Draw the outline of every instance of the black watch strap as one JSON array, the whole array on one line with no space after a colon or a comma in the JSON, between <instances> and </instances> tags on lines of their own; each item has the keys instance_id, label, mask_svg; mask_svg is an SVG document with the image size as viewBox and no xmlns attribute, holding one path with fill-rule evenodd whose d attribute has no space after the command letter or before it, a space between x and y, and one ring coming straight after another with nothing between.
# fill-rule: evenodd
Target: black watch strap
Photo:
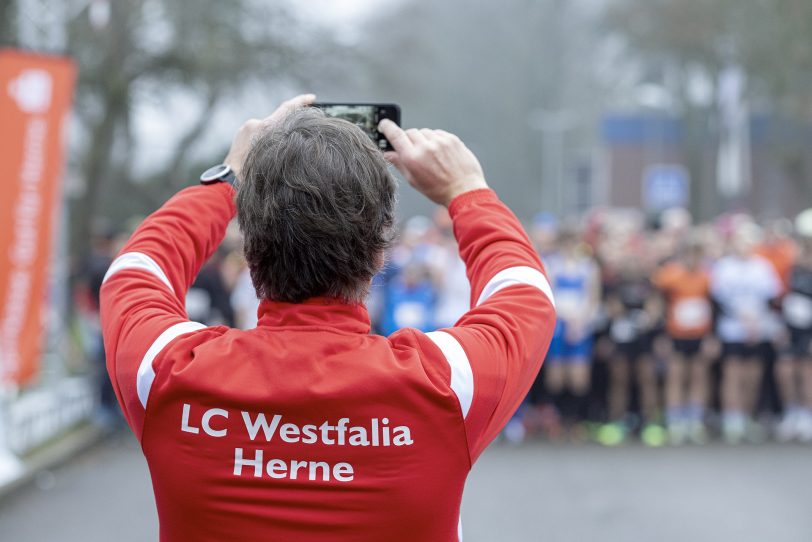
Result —
<instances>
[{"instance_id":1,"label":"black watch strap","mask_svg":"<svg viewBox=\"0 0 812 542\"><path fill-rule=\"evenodd\" d=\"M220 179L220 181L229 183L230 184L234 187L236 187L237 183L238 180L236 174L232 171L234 170L229 170L229 172Z\"/></svg>"},{"instance_id":2,"label":"black watch strap","mask_svg":"<svg viewBox=\"0 0 812 542\"><path fill-rule=\"evenodd\" d=\"M236 175L229 165L225 164L218 164L218 165L211 167L201 174L200 179L201 184L212 184L222 182L226 182L236 187L238 180Z\"/></svg>"}]
</instances>

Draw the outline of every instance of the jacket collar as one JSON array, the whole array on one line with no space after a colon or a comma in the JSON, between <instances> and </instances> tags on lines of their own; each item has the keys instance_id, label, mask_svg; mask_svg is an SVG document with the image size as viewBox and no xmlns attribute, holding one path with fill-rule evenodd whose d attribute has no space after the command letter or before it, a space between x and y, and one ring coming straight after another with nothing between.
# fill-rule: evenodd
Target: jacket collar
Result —
<instances>
[{"instance_id":1,"label":"jacket collar","mask_svg":"<svg viewBox=\"0 0 812 542\"><path fill-rule=\"evenodd\" d=\"M291 303L261 300L258 311L258 327L297 327L330 328L345 332L366 334L370 333L370 319L366 308L362 303L354 304L349 304L333 298L315 297L300 303Z\"/></svg>"}]
</instances>

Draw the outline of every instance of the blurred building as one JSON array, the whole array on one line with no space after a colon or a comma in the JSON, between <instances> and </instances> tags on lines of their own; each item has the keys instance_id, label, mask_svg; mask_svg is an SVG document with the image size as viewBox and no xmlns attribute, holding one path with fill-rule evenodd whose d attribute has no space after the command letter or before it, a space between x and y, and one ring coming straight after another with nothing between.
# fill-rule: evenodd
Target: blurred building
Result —
<instances>
[{"instance_id":1,"label":"blurred building","mask_svg":"<svg viewBox=\"0 0 812 542\"><path fill-rule=\"evenodd\" d=\"M812 179L812 125L783 121L763 116L752 116L749 123L749 153L744 153L749 170L742 173L751 180L742 184L739 194L724 194L717 179L718 137L712 130L703 130L704 136L688 137L685 122L677 117L660 114L610 114L603 118L600 127L600 175L595 178L595 203L618 207L636 207L653 212L663 207L684 204L702 219L732 209L746 210L760 217L792 216L809 205L809 194Z\"/></svg>"}]
</instances>

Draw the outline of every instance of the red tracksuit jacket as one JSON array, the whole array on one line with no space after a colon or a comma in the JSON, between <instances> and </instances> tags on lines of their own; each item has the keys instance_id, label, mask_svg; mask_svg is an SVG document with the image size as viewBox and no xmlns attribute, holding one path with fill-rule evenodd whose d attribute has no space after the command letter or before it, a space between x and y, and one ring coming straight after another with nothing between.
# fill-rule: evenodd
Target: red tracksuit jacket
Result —
<instances>
[{"instance_id":1,"label":"red tracksuit jacket","mask_svg":"<svg viewBox=\"0 0 812 542\"><path fill-rule=\"evenodd\" d=\"M262 301L257 328L244 331L188 321L184 307L185 295L200 267L218 246L235 211L233 187L222 183L184 189L142 223L109 269L100 295L108 370L127 421L141 443L150 469L160 522L160 539L165 542L248 541L454 541L462 537L459 516L464 482L473 463L515 412L541 366L556 322L552 294L540 262L518 220L491 190L476 190L456 197L449 209L472 289L472 308L453 328L427 333L405 328L388 337L371 335L366 308L318 298L299 304Z\"/></svg>"}]
</instances>

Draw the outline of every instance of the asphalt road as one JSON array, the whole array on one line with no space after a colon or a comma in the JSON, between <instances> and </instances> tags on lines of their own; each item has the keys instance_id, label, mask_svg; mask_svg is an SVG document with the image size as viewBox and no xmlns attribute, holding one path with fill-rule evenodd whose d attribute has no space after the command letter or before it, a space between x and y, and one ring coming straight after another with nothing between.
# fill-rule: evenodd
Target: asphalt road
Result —
<instances>
[{"instance_id":1,"label":"asphalt road","mask_svg":"<svg viewBox=\"0 0 812 542\"><path fill-rule=\"evenodd\" d=\"M637 446L611 449L533 444L518 447L494 446L480 460L469 479L463 506L464 542L554 541L763 542L802 542L812 540L812 447L774 446L730 448L717 445L702 448L648 449ZM157 523L146 465L135 442L127 436L103 443L55 471L41 475L35 483L0 502L0 542L137 542L157 540Z\"/></svg>"}]
</instances>

